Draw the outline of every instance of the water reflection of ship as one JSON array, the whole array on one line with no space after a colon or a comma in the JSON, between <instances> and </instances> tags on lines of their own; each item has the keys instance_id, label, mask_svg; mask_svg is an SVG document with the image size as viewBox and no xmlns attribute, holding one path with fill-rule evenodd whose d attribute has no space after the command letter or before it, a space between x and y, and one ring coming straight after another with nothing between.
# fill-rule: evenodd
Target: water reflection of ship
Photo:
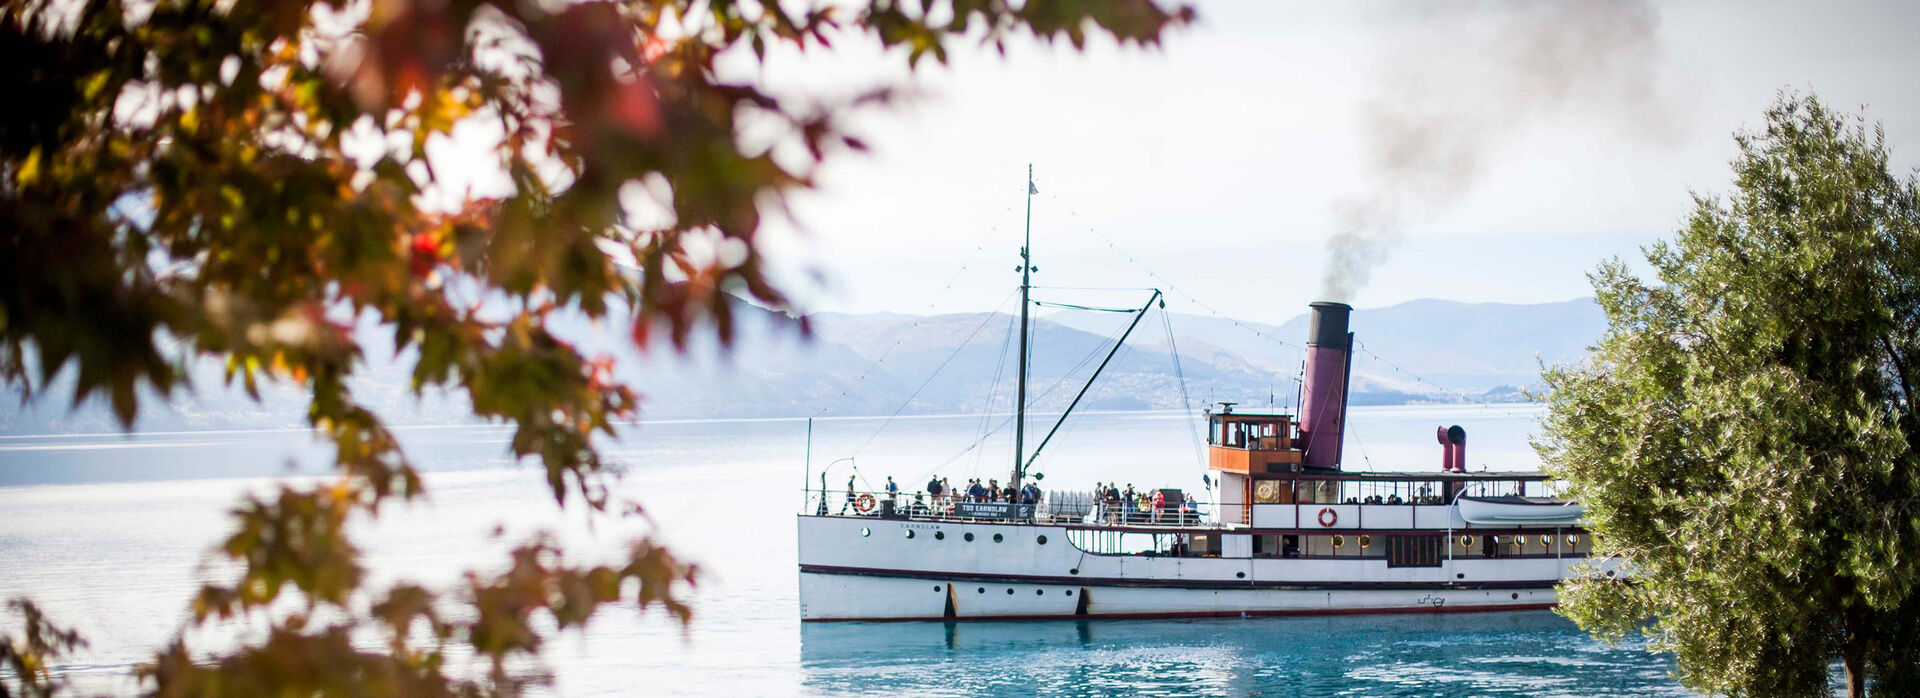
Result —
<instances>
[{"instance_id":1,"label":"water reflection of ship","mask_svg":"<svg viewBox=\"0 0 1920 698\"><path fill-rule=\"evenodd\" d=\"M1431 695L1443 684L1449 691L1494 695L1539 695L1557 686L1613 686L1625 691L1671 669L1670 663L1630 645L1611 648L1594 643L1570 623L1547 611L1492 614L1292 617L1256 619L903 623L810 623L802 625L800 658L802 693L840 695L1032 695L1037 685L1070 695L1119 695L1157 692L1172 695L1291 695L1296 694Z\"/></svg>"},{"instance_id":2,"label":"water reflection of ship","mask_svg":"<svg viewBox=\"0 0 1920 698\"><path fill-rule=\"evenodd\" d=\"M1160 490L1150 499L1024 487L1028 470L1087 392L1084 386L1031 453L1025 447L1031 257L1023 246L1013 466L1005 494L844 492L812 489L798 522L801 618L808 621L1202 617L1395 612L1444 612L1547 608L1555 602L1555 585L1587 560L1591 547L1576 504L1555 498L1556 487L1540 472L1468 472L1464 429L1440 427L1441 468L1430 472L1352 472L1342 468L1353 346L1349 305L1313 302L1297 410L1235 411L1233 402L1205 414L1212 501L1197 506L1180 490ZM1155 302L1156 290L1087 379L1090 386Z\"/></svg>"}]
</instances>

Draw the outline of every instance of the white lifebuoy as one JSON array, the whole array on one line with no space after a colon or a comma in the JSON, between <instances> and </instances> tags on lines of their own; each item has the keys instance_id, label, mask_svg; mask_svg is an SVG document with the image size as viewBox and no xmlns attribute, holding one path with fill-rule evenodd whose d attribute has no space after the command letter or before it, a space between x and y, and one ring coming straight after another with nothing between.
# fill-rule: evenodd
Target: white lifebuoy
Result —
<instances>
[{"instance_id":1,"label":"white lifebuoy","mask_svg":"<svg viewBox=\"0 0 1920 698\"><path fill-rule=\"evenodd\" d=\"M863 513L870 512L875 506L875 498L870 494L860 494L855 502L855 507L857 511Z\"/></svg>"},{"instance_id":2,"label":"white lifebuoy","mask_svg":"<svg viewBox=\"0 0 1920 698\"><path fill-rule=\"evenodd\" d=\"M1318 522L1323 527L1331 527L1337 523L1337 512L1329 507L1321 509L1318 515Z\"/></svg>"}]
</instances>

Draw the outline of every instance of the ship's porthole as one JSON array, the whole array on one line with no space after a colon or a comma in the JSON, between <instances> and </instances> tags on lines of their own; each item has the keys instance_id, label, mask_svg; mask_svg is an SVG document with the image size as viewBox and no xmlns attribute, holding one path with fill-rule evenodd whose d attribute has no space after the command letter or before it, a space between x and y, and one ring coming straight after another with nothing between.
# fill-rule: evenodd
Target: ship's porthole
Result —
<instances>
[{"instance_id":1,"label":"ship's porthole","mask_svg":"<svg viewBox=\"0 0 1920 698\"><path fill-rule=\"evenodd\" d=\"M907 529L904 534L906 539L912 539L916 537L915 531L911 529Z\"/></svg>"},{"instance_id":2,"label":"ship's porthole","mask_svg":"<svg viewBox=\"0 0 1920 698\"><path fill-rule=\"evenodd\" d=\"M1068 590L1064 592L1064 594L1069 597L1073 595L1073 591L1072 590Z\"/></svg>"},{"instance_id":3,"label":"ship's porthole","mask_svg":"<svg viewBox=\"0 0 1920 698\"><path fill-rule=\"evenodd\" d=\"M1464 573L1457 573L1456 576L1457 579L1464 579Z\"/></svg>"},{"instance_id":4,"label":"ship's porthole","mask_svg":"<svg viewBox=\"0 0 1920 698\"><path fill-rule=\"evenodd\" d=\"M1510 595L1513 600L1517 600L1518 596L1517 592Z\"/></svg>"},{"instance_id":5,"label":"ship's porthole","mask_svg":"<svg viewBox=\"0 0 1920 698\"><path fill-rule=\"evenodd\" d=\"M1070 574L1074 575L1078 575L1080 571L1076 568L1072 568L1071 570L1070 568Z\"/></svg>"},{"instance_id":6,"label":"ship's porthole","mask_svg":"<svg viewBox=\"0 0 1920 698\"><path fill-rule=\"evenodd\" d=\"M977 589L977 593L979 593L983 594L985 590L984 587L980 587Z\"/></svg>"},{"instance_id":7,"label":"ship's porthole","mask_svg":"<svg viewBox=\"0 0 1920 698\"><path fill-rule=\"evenodd\" d=\"M1343 535L1337 535L1337 534L1331 537L1331 544L1334 549L1339 549L1343 547L1345 543L1345 539Z\"/></svg>"},{"instance_id":8,"label":"ship's porthole","mask_svg":"<svg viewBox=\"0 0 1920 698\"><path fill-rule=\"evenodd\" d=\"M1040 535L1036 537L1036 542L1041 545L1044 545L1049 541L1045 535Z\"/></svg>"},{"instance_id":9,"label":"ship's porthole","mask_svg":"<svg viewBox=\"0 0 1920 698\"><path fill-rule=\"evenodd\" d=\"M1244 579L1247 573L1243 572L1236 572L1236 577Z\"/></svg>"},{"instance_id":10,"label":"ship's porthole","mask_svg":"<svg viewBox=\"0 0 1920 698\"><path fill-rule=\"evenodd\" d=\"M940 531L936 531L934 536L936 540L944 540L944 532Z\"/></svg>"},{"instance_id":11,"label":"ship's porthole","mask_svg":"<svg viewBox=\"0 0 1920 698\"><path fill-rule=\"evenodd\" d=\"M863 527L861 530L861 534L863 537L867 537L871 535L871 532L869 528Z\"/></svg>"},{"instance_id":12,"label":"ship's porthole","mask_svg":"<svg viewBox=\"0 0 1920 698\"><path fill-rule=\"evenodd\" d=\"M1004 539L1002 534L996 533L993 537L994 542L998 543L1003 542Z\"/></svg>"},{"instance_id":13,"label":"ship's porthole","mask_svg":"<svg viewBox=\"0 0 1920 698\"><path fill-rule=\"evenodd\" d=\"M1035 592L1037 596L1042 595L1044 593L1043 589L1036 589Z\"/></svg>"},{"instance_id":14,"label":"ship's porthole","mask_svg":"<svg viewBox=\"0 0 1920 698\"><path fill-rule=\"evenodd\" d=\"M1014 593L1014 589L1010 588L1007 588L1006 592L1008 595L1012 595Z\"/></svg>"},{"instance_id":15,"label":"ship's porthole","mask_svg":"<svg viewBox=\"0 0 1920 698\"><path fill-rule=\"evenodd\" d=\"M933 589L937 592L939 592L943 590L943 586L936 585Z\"/></svg>"},{"instance_id":16,"label":"ship's porthole","mask_svg":"<svg viewBox=\"0 0 1920 698\"><path fill-rule=\"evenodd\" d=\"M1523 535L1514 537L1514 541L1517 547L1524 547L1527 541L1526 537Z\"/></svg>"},{"instance_id":17,"label":"ship's porthole","mask_svg":"<svg viewBox=\"0 0 1920 698\"><path fill-rule=\"evenodd\" d=\"M964 540L970 542L974 540L974 534L970 532L964 534Z\"/></svg>"},{"instance_id":18,"label":"ship's porthole","mask_svg":"<svg viewBox=\"0 0 1920 698\"><path fill-rule=\"evenodd\" d=\"M1371 536L1363 534L1359 536L1357 540L1360 548L1365 549L1370 547L1371 543Z\"/></svg>"}]
</instances>

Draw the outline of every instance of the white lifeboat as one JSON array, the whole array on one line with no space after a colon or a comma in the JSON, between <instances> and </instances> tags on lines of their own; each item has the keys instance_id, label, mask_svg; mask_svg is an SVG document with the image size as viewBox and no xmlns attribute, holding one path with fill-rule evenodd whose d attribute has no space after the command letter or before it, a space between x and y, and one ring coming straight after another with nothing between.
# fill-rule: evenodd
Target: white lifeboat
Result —
<instances>
[{"instance_id":1,"label":"white lifeboat","mask_svg":"<svg viewBox=\"0 0 1920 698\"><path fill-rule=\"evenodd\" d=\"M1457 499L1457 506L1461 517L1469 523L1486 525L1517 524L1546 525L1570 525L1577 524L1585 509L1575 501L1553 498L1508 496L1496 497L1482 497L1462 496Z\"/></svg>"}]
</instances>

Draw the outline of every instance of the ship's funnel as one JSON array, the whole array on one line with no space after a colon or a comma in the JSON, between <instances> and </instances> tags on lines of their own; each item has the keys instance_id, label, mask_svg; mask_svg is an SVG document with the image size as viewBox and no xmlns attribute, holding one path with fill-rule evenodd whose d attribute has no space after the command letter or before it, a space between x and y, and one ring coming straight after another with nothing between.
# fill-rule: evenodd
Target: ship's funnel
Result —
<instances>
[{"instance_id":1,"label":"ship's funnel","mask_svg":"<svg viewBox=\"0 0 1920 698\"><path fill-rule=\"evenodd\" d=\"M1311 320L1302 390L1299 427L1304 450L1303 463L1309 466L1338 468L1340 464L1347 396L1352 336L1348 329L1351 307L1341 302L1311 302Z\"/></svg>"}]
</instances>

